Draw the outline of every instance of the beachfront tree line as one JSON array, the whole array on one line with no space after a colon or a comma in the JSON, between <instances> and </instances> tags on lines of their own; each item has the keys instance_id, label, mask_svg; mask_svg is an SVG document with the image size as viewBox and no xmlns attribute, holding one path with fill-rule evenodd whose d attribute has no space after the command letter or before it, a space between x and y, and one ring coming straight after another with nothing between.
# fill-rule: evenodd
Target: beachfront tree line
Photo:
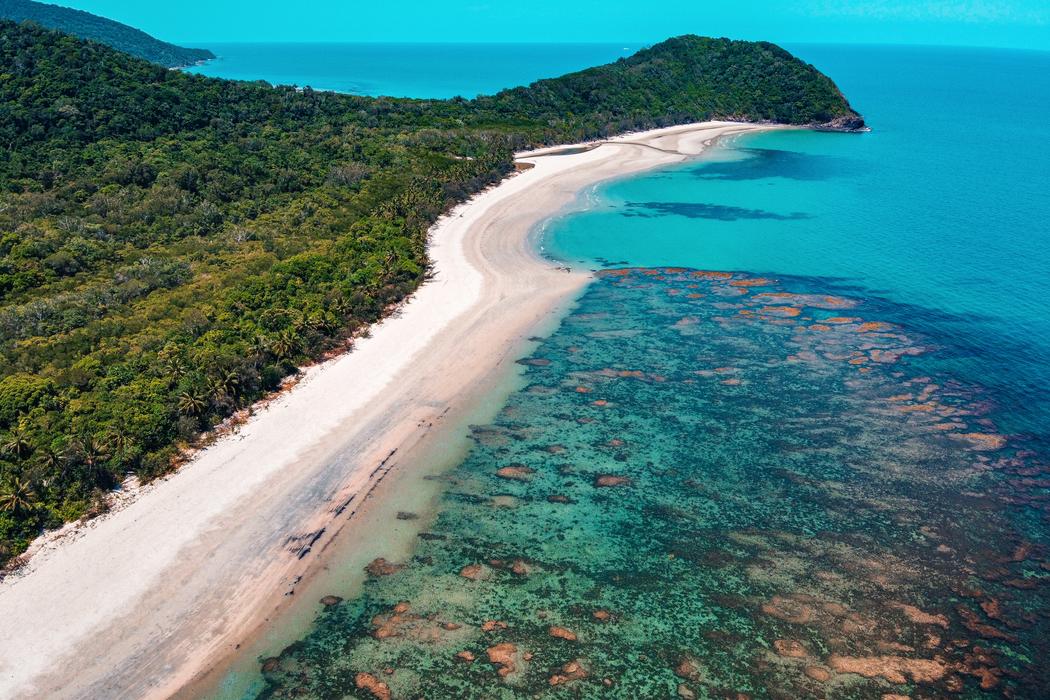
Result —
<instances>
[{"instance_id":1,"label":"beachfront tree line","mask_svg":"<svg viewBox=\"0 0 1050 700\"><path fill-rule=\"evenodd\" d=\"M714 117L730 117L813 123L853 113L830 80L772 45L682 37L616 63L475 100L415 100L361 97L212 79L174 72L101 46L24 24L0 23L0 361L0 561L16 556L41 529L105 509L105 493L132 473L146 481L168 472L200 434L277 387L303 363L335 349L418 286L427 273L426 231L442 212L510 172L514 148Z\"/></svg>"}]
</instances>

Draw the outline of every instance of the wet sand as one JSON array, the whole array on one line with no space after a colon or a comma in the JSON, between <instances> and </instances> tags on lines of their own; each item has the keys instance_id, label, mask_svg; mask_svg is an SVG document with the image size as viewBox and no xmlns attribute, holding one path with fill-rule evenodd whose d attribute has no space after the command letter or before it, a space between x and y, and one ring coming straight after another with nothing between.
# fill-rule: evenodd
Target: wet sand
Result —
<instances>
[{"instance_id":1,"label":"wet sand","mask_svg":"<svg viewBox=\"0 0 1050 700\"><path fill-rule=\"evenodd\" d=\"M385 478L384 491L434 446L446 440L492 388L505 380L528 339L579 293L590 276L561 269L538 255L530 236L537 224L570 204L581 190L596 182L683 160L720 136L771 127L731 123L703 123L633 134L565 155L552 148L518 155L520 161L532 166L450 212L431 231L432 278L405 305L340 358L309 368L295 388L260 407L239 431L220 439L171 477L141 490L115 510L39 547L24 571L0 582L0 614L9 633L0 640L0 695L63 697L166 697L228 662L239 644L267 625L324 560L322 554L343 529L352 529L364 498Z\"/></svg>"}]
</instances>

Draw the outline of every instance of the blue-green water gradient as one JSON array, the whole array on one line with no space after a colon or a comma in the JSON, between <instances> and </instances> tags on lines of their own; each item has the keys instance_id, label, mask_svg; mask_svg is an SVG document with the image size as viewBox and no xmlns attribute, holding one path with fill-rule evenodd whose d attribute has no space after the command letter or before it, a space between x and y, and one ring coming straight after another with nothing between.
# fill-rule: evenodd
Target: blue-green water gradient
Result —
<instances>
[{"instance_id":1,"label":"blue-green water gradient","mask_svg":"<svg viewBox=\"0 0 1050 700\"><path fill-rule=\"evenodd\" d=\"M587 194L586 211L553 221L545 237L546 250L555 257L590 265L681 266L835 278L858 286L865 292L917 307L960 345L956 360L970 362L967 371L1003 388L1019 403L1016 418L1029 429L1020 408L1041 397L1050 377L1050 127L1045 115L1050 102L1050 53L946 48L795 46L791 50L831 75L874 129L863 135L787 131L740 138L699 161L620 181Z\"/></svg>"}]
</instances>

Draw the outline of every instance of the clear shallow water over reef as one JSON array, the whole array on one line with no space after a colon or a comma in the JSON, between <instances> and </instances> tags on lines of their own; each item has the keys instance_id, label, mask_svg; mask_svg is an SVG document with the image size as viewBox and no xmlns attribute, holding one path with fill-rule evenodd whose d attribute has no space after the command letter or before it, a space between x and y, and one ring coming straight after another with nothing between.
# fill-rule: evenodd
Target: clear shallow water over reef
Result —
<instances>
[{"instance_id":1,"label":"clear shallow water over reef","mask_svg":"<svg viewBox=\"0 0 1050 700\"><path fill-rule=\"evenodd\" d=\"M1009 438L1000 433L993 396L938 370L937 341L912 328L917 309L859 298L825 281L800 278L770 279L686 270L641 269L608 271L592 286L558 332L525 361L528 386L514 395L493 424L476 428L471 456L450 474L440 513L409 561L375 566L364 596L330 607L307 638L265 665L270 697L366 697L382 686L396 697L527 697L532 696L683 697L877 697L883 692L934 698L950 692L1038 697L1049 687L1047 621L1050 586L1046 531L1048 469L1044 437Z\"/></svg>"},{"instance_id":2,"label":"clear shallow water over reef","mask_svg":"<svg viewBox=\"0 0 1050 700\"><path fill-rule=\"evenodd\" d=\"M543 242L552 255L604 270L556 332L524 360L525 383L491 424L475 427L471 455L450 473L435 519L409 559L374 563L363 594L327 607L308 636L263 664L266 697L774 697L1050 697L1050 338L1050 130L1043 117L1050 88L1050 54L936 49L794 47L836 79L877 131L860 136L785 131L741 140L703 160L618 182L587 194L586 208L549 225Z\"/></svg>"}]
</instances>

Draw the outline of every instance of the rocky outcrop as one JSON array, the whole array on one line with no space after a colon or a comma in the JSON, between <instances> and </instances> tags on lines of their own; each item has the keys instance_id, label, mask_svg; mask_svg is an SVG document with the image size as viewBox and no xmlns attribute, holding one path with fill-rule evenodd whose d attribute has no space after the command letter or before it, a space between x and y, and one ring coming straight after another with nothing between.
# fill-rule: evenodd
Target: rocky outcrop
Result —
<instances>
[{"instance_id":1,"label":"rocky outcrop","mask_svg":"<svg viewBox=\"0 0 1050 700\"><path fill-rule=\"evenodd\" d=\"M866 124L863 118L859 115L853 115L836 117L830 121L825 123L815 125L811 128L822 131L855 132L867 132L871 130Z\"/></svg>"}]
</instances>

